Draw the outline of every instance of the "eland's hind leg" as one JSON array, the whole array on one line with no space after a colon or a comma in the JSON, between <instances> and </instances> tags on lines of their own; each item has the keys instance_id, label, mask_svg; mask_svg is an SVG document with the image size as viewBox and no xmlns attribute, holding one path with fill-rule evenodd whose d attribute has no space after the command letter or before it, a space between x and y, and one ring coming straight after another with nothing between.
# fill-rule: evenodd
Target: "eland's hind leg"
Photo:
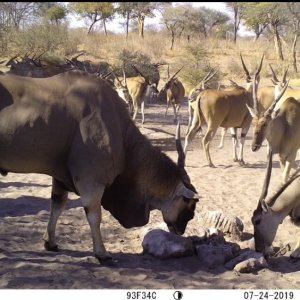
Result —
<instances>
[{"instance_id":1,"label":"eland's hind leg","mask_svg":"<svg viewBox=\"0 0 300 300\"><path fill-rule=\"evenodd\" d=\"M240 160L238 160L237 151L237 128L230 128L231 138L232 136L233 150L234 154L233 161L236 162Z\"/></svg>"},{"instance_id":2,"label":"eland's hind leg","mask_svg":"<svg viewBox=\"0 0 300 300\"><path fill-rule=\"evenodd\" d=\"M46 231L43 238L45 242L44 245L45 249L49 251L57 251L58 249L55 239L55 232L57 221L63 210L65 205L68 198L68 193L61 185L57 180L53 178L52 181L52 188L51 201L50 216Z\"/></svg>"},{"instance_id":3,"label":"eland's hind leg","mask_svg":"<svg viewBox=\"0 0 300 300\"><path fill-rule=\"evenodd\" d=\"M217 128L210 128L208 127L207 131L202 141L206 156L209 166L215 168L215 166L212 162L209 150L209 146L211 141L215 135Z\"/></svg>"},{"instance_id":4,"label":"eland's hind leg","mask_svg":"<svg viewBox=\"0 0 300 300\"><path fill-rule=\"evenodd\" d=\"M246 136L248 132L249 128L251 124L251 119L246 126L244 122L244 126L242 126L240 140L240 146L239 157L238 159L241 165L245 165L245 163L243 157L243 153L245 141Z\"/></svg>"},{"instance_id":5,"label":"eland's hind leg","mask_svg":"<svg viewBox=\"0 0 300 300\"><path fill-rule=\"evenodd\" d=\"M220 143L218 147L220 149L222 149L224 145L224 141L227 130L227 128L222 128L221 133L221 138Z\"/></svg>"},{"instance_id":6,"label":"eland's hind leg","mask_svg":"<svg viewBox=\"0 0 300 300\"><path fill-rule=\"evenodd\" d=\"M191 128L193 117L193 109L189 101L188 105L189 113L189 118L188 125L187 129L186 134L188 134L190 128Z\"/></svg>"}]
</instances>

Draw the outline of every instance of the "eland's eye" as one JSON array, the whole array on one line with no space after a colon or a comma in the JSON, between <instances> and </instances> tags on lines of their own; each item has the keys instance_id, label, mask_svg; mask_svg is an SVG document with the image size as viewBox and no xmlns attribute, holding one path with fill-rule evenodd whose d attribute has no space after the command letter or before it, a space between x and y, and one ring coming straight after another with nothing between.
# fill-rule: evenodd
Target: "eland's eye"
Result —
<instances>
[{"instance_id":1,"label":"eland's eye","mask_svg":"<svg viewBox=\"0 0 300 300\"><path fill-rule=\"evenodd\" d=\"M256 220L255 220L254 224L257 225L258 225L262 222L261 221L260 219Z\"/></svg>"}]
</instances>

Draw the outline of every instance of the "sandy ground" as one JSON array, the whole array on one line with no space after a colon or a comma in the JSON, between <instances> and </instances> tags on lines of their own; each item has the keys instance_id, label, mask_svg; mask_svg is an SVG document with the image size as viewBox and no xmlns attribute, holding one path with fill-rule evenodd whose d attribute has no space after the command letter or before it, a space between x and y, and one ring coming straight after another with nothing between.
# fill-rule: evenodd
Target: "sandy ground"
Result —
<instances>
[{"instance_id":1,"label":"sandy ground","mask_svg":"<svg viewBox=\"0 0 300 300\"><path fill-rule=\"evenodd\" d=\"M252 274L238 274L221 266L215 269L209 269L203 266L203 262L195 256L183 258L160 260L142 252L141 243L146 232L154 228L165 228L159 211L152 213L150 222L147 226L130 230L122 228L107 211L103 210L103 222L102 229L105 245L117 262L115 267L101 266L93 256L91 235L79 197L71 193L66 209L58 221L57 234L60 250L56 253L44 251L42 237L46 228L50 204L51 178L45 175L31 174L10 174L0 179L0 289L18 289L22 288L39 289L97 289L162 288L171 289L175 288L198 289L250 289L258 288L287 289L297 289L300 285L300 262L289 259L289 253L271 260L269 267ZM244 239L250 239L254 233L251 221L252 212L256 208L265 175L266 163L266 145L257 153L251 152L250 146L252 132L251 128L245 144L244 158L247 166L242 167L232 161L232 149L230 135L226 136L224 149L218 149L220 130L211 144L211 157L217 168L208 168L200 138L196 136L187 155L187 171L201 198L198 204L195 218L189 223L185 235L187 236L200 233L200 212L207 210L222 210L240 217L245 224ZM140 125L141 115L138 116L137 124L152 143L159 146L173 159L177 159L174 140L175 127L170 110L167 119L163 117L165 106L154 104L146 109L146 124ZM287 218L280 227L273 245L279 247L289 242L293 245L297 230ZM275 156L273 175L270 187L270 194L276 190L281 180L278 160ZM184 138L188 117L186 104L180 111L182 123L182 136Z\"/></svg>"}]
</instances>

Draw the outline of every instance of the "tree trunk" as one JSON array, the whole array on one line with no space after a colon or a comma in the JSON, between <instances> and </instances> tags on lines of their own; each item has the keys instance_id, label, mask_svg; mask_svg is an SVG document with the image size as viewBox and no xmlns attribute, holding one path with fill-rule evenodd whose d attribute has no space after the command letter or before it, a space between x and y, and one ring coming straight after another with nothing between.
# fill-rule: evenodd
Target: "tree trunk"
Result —
<instances>
[{"instance_id":1,"label":"tree trunk","mask_svg":"<svg viewBox=\"0 0 300 300\"><path fill-rule=\"evenodd\" d=\"M105 33L105 36L108 37L106 25L105 19L103 19L103 25Z\"/></svg>"},{"instance_id":2,"label":"tree trunk","mask_svg":"<svg viewBox=\"0 0 300 300\"><path fill-rule=\"evenodd\" d=\"M207 39L207 32L205 26L203 29L204 38Z\"/></svg>"},{"instance_id":3,"label":"tree trunk","mask_svg":"<svg viewBox=\"0 0 300 300\"><path fill-rule=\"evenodd\" d=\"M126 42L128 38L129 26L129 12L127 12L126 19Z\"/></svg>"},{"instance_id":4,"label":"tree trunk","mask_svg":"<svg viewBox=\"0 0 300 300\"><path fill-rule=\"evenodd\" d=\"M140 38L144 38L144 23L145 15L144 17L143 15L139 17L138 20L138 28L139 36Z\"/></svg>"},{"instance_id":5,"label":"tree trunk","mask_svg":"<svg viewBox=\"0 0 300 300\"><path fill-rule=\"evenodd\" d=\"M184 27L182 27L182 28L178 35L178 40L180 41L182 33L183 33L184 29Z\"/></svg>"},{"instance_id":6,"label":"tree trunk","mask_svg":"<svg viewBox=\"0 0 300 300\"><path fill-rule=\"evenodd\" d=\"M276 25L274 26L273 24L273 28L274 38L275 48L277 55L280 60L284 61L284 58L282 49L282 45L280 37L277 26Z\"/></svg>"},{"instance_id":7,"label":"tree trunk","mask_svg":"<svg viewBox=\"0 0 300 300\"><path fill-rule=\"evenodd\" d=\"M236 44L237 37L238 25L238 10L236 7L234 10L234 43Z\"/></svg>"},{"instance_id":8,"label":"tree trunk","mask_svg":"<svg viewBox=\"0 0 300 300\"><path fill-rule=\"evenodd\" d=\"M297 43L298 35L296 32L295 34L292 47L293 65L295 71L297 74L297 64L296 51L296 47Z\"/></svg>"},{"instance_id":9,"label":"tree trunk","mask_svg":"<svg viewBox=\"0 0 300 300\"><path fill-rule=\"evenodd\" d=\"M90 33L92 29L92 28L96 22L97 21L93 21L89 27L88 32L87 34L91 34Z\"/></svg>"},{"instance_id":10,"label":"tree trunk","mask_svg":"<svg viewBox=\"0 0 300 300\"><path fill-rule=\"evenodd\" d=\"M175 37L175 32L172 31L171 34L172 35L171 42L171 46L170 50L173 50L174 43Z\"/></svg>"}]
</instances>

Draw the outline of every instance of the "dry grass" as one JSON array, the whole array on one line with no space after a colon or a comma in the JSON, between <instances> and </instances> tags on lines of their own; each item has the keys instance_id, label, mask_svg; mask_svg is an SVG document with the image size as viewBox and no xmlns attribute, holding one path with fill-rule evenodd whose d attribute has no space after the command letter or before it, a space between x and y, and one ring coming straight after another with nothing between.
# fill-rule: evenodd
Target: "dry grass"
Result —
<instances>
[{"instance_id":1,"label":"dry grass","mask_svg":"<svg viewBox=\"0 0 300 300\"><path fill-rule=\"evenodd\" d=\"M183 71L178 75L185 85L187 94L201 78L209 67L217 69L220 83L228 83L228 79L232 79L241 84L244 84L244 73L240 61L239 55L241 53L250 72L253 72L258 67L262 54L265 54L265 58L261 73L261 78L262 84L271 85L270 78L271 76L268 64L271 63L274 68L281 77L288 64L291 65L291 56L288 45L284 44L284 57L287 59L283 62L278 60L275 53L273 41L268 39L262 38L255 42L249 38L238 38L236 45L230 40L212 39L214 38L202 39L191 38L189 44L184 34L180 40L176 39L174 49L170 51L170 37L166 31L158 32L145 32L145 39L140 39L136 33L130 33L126 42L125 33L119 34L109 32L108 38L102 33L94 33L87 35L86 29L69 29L68 38L68 43L73 45L63 51L60 49L58 55L62 55L63 52L70 57L85 50L86 54L80 59L88 59L95 62L104 61L114 66L121 65L120 55L125 49L131 53L139 52L146 55L151 58L151 63L164 62L170 64L170 73L175 73L182 65L184 67ZM205 56L201 58L192 55L188 48L192 48L196 49L202 47L205 52ZM300 85L296 75L290 66L289 75L292 85ZM167 79L167 66L162 66L160 69L161 80L160 85ZM10 51L11 56L17 51ZM78 41L77 50L74 50Z\"/></svg>"},{"instance_id":2,"label":"dry grass","mask_svg":"<svg viewBox=\"0 0 300 300\"><path fill-rule=\"evenodd\" d=\"M283 62L277 60L273 42L263 38L255 42L251 39L239 39L236 44L229 40L220 40L214 39L200 40L192 39L188 45L185 37L175 41L175 47L171 52L170 47L170 37L165 33L146 33L144 39L140 39L135 33L130 33L127 42L124 34L116 34L110 33L108 38L103 34L96 34L89 36L83 36L80 50L84 50L112 64L118 64L118 59L121 52L125 49L131 52L138 51L151 57L152 62L167 62L170 66L170 73L175 72L183 65L188 66L195 62L195 58L190 55L187 50L187 46L192 47L202 46L206 52L206 56L203 60L204 63L218 70L218 74L221 74L220 82L227 83L229 78L234 80L238 83L244 84L244 73L240 61L239 54L241 53L250 72L254 72L258 65L263 54L265 54L264 62L261 73L262 83L267 85L271 84L270 79L271 75L268 64L271 63L280 76L284 71L288 64L292 65L289 59ZM299 80L292 78L297 76L290 67L289 75L292 79L291 84L296 85L300 85ZM164 82L167 77L167 67L164 66L160 68L161 74L161 81ZM193 87L194 83L189 80L184 82L185 75L183 81L186 87L187 92ZM285 57L290 58L289 53L285 47L284 52Z\"/></svg>"}]
</instances>

